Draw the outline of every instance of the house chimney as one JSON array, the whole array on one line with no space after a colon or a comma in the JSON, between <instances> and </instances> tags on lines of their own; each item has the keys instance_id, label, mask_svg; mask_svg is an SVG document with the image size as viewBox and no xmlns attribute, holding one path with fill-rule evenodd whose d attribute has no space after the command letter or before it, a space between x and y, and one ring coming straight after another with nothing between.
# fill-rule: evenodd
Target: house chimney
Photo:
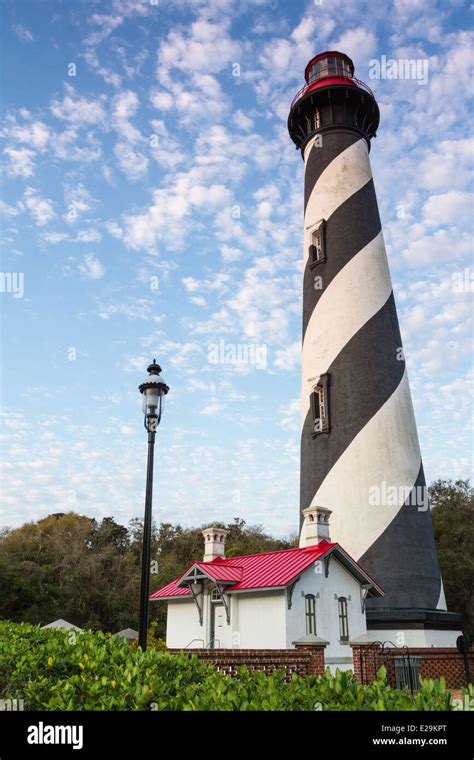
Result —
<instances>
[{"instance_id":1,"label":"house chimney","mask_svg":"<svg viewBox=\"0 0 474 760\"><path fill-rule=\"evenodd\" d=\"M224 559L225 555L225 540L228 531L218 527L212 526L202 530L204 541L205 550L203 558L205 562L214 560L219 557Z\"/></svg>"},{"instance_id":2,"label":"house chimney","mask_svg":"<svg viewBox=\"0 0 474 760\"><path fill-rule=\"evenodd\" d=\"M304 516L303 531L304 540L300 544L302 547L316 545L323 540L330 541L329 524L329 518L332 513L328 508L314 505L308 507L302 511Z\"/></svg>"}]
</instances>

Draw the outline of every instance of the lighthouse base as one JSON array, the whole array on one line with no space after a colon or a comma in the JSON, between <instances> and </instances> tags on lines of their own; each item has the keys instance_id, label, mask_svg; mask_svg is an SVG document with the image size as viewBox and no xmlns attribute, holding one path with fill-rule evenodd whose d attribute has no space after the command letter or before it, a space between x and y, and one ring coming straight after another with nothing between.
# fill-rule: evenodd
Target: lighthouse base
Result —
<instances>
[{"instance_id":1,"label":"lighthouse base","mask_svg":"<svg viewBox=\"0 0 474 760\"><path fill-rule=\"evenodd\" d=\"M412 609L380 610L367 610L366 614L367 622L367 638L372 641L390 641L397 646L420 647L456 647L456 640L462 632L463 618L461 614L448 612L443 610Z\"/></svg>"}]
</instances>

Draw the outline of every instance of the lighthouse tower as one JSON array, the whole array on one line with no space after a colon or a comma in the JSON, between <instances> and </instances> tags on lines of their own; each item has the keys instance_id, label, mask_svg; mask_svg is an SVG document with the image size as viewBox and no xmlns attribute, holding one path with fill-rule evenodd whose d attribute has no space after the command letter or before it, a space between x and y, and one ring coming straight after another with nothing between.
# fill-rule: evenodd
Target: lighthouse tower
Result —
<instances>
[{"instance_id":1,"label":"lighthouse tower","mask_svg":"<svg viewBox=\"0 0 474 760\"><path fill-rule=\"evenodd\" d=\"M454 646L463 616L447 612L441 578L406 367L369 158L370 145L379 124L379 109L370 88L355 78L352 60L340 52L325 52L310 60L305 71L306 83L292 101L288 122L289 133L304 159L304 261L301 420L301 511L315 505L332 510L332 535L386 591L386 597L367 601L367 620L370 637L413 646Z\"/></svg>"}]
</instances>

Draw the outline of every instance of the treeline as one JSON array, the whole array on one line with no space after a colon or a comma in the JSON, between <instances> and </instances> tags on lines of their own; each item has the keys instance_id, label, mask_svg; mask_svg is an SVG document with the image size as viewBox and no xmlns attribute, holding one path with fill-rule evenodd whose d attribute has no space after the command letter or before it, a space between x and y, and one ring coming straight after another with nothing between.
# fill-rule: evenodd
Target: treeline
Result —
<instances>
[{"instance_id":1,"label":"treeline","mask_svg":"<svg viewBox=\"0 0 474 760\"><path fill-rule=\"evenodd\" d=\"M140 576L143 521L134 518L126 528L109 516L100 521L70 512L54 514L34 523L28 523L14 530L6 529L0 532L0 618L20 622L46 624L60 618L84 628L116 632L126 627L138 628ZM158 528L154 525L152 534L151 591L159 588L181 574L192 561L203 559L204 543L200 528L186 528L163 522ZM247 526L244 520L236 517L229 525L220 524L228 531L226 542L226 557L290 548L295 542L274 539L265 533L261 526ZM165 637L166 603L152 602L150 606L150 620L157 620L156 634Z\"/></svg>"},{"instance_id":2,"label":"treeline","mask_svg":"<svg viewBox=\"0 0 474 760\"><path fill-rule=\"evenodd\" d=\"M124 527L108 516L100 521L71 512L66 514L53 514L35 523L28 523L14 530L4 529L0 534L0 618L43 625L60 617L81 627L114 632L126 627L138 628L138 616L142 522L136 518ZM468 481L438 481L429 488L435 532L448 607L451 611L464 613L467 632L474 638L474 502ZM157 589L181 574L193 561L202 559L204 545L200 527L188 528L168 523L153 528L152 543L151 590ZM265 533L261 526L249 526L239 517L229 524L220 526L227 529L226 555L231 556L290 548L297 545L297 539L278 540ZM157 621L156 634L165 636L166 603L151 602L149 619Z\"/></svg>"}]
</instances>

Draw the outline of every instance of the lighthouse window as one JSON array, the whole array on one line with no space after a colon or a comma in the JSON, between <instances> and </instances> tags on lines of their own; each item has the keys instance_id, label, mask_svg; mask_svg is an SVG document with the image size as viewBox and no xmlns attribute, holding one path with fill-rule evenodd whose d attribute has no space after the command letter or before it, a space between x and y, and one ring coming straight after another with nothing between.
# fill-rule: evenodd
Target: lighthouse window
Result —
<instances>
[{"instance_id":1,"label":"lighthouse window","mask_svg":"<svg viewBox=\"0 0 474 760\"><path fill-rule=\"evenodd\" d=\"M305 595L305 605L306 627L306 634L316 634L316 619L315 600L315 596L311 594Z\"/></svg>"},{"instance_id":2,"label":"lighthouse window","mask_svg":"<svg viewBox=\"0 0 474 760\"><path fill-rule=\"evenodd\" d=\"M312 230L309 249L309 256L310 268L312 268L326 259L325 242L325 221L321 220L316 227Z\"/></svg>"},{"instance_id":3,"label":"lighthouse window","mask_svg":"<svg viewBox=\"0 0 474 760\"><path fill-rule=\"evenodd\" d=\"M327 373L320 378L311 395L311 407L313 422L313 437L319 434L329 432L330 427L329 422L328 391L329 379Z\"/></svg>"},{"instance_id":4,"label":"lighthouse window","mask_svg":"<svg viewBox=\"0 0 474 760\"><path fill-rule=\"evenodd\" d=\"M342 60L341 63L343 71L343 74L346 76L351 76L351 72L349 64L346 61Z\"/></svg>"},{"instance_id":5,"label":"lighthouse window","mask_svg":"<svg viewBox=\"0 0 474 760\"><path fill-rule=\"evenodd\" d=\"M348 613L347 608L347 599L344 597L339 597L338 602L339 616L340 641L349 641Z\"/></svg>"},{"instance_id":6,"label":"lighthouse window","mask_svg":"<svg viewBox=\"0 0 474 760\"><path fill-rule=\"evenodd\" d=\"M315 63L310 70L309 79L310 82L320 77L322 68L323 68L323 61L321 60ZM324 62L324 66L326 65Z\"/></svg>"}]
</instances>

